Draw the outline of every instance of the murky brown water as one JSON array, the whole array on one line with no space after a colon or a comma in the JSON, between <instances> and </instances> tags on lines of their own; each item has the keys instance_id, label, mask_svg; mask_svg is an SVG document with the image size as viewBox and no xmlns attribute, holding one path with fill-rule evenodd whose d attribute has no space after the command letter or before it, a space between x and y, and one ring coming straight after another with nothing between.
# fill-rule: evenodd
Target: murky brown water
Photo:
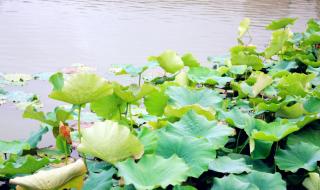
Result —
<instances>
[{"instance_id":1,"label":"murky brown water","mask_svg":"<svg viewBox=\"0 0 320 190\"><path fill-rule=\"evenodd\" d=\"M299 17L293 30L299 31L303 30L306 22L310 18L320 18L320 0L214 0L210 1L206 0L124 0L120 1L98 0L0 0L0 72L20 72L33 73L45 71L54 71L73 64L78 63L98 68L100 72L106 71L111 64L143 64L148 56L160 53L166 49L172 49L182 53L189 51L205 63L207 56L218 55L224 55L230 47L236 44L236 38L238 23L245 17L251 18L252 22L251 33L254 37L252 42L262 48L269 38L270 32L264 30L264 26L272 20L282 17ZM0 107L0 139L26 138L30 131L36 130L37 122L21 119L21 112L12 106L7 105ZM28 92L37 92L49 109L58 103L46 98L51 86L43 82L37 83L32 82L22 89Z\"/></svg>"}]
</instances>

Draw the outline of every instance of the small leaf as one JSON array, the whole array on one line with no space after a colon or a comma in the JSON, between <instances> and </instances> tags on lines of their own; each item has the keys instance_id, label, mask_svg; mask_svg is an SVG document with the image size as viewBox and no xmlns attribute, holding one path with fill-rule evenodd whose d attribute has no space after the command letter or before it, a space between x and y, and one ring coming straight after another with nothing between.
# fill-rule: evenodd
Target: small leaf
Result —
<instances>
[{"instance_id":1,"label":"small leaf","mask_svg":"<svg viewBox=\"0 0 320 190\"><path fill-rule=\"evenodd\" d=\"M239 27L238 28L238 38L241 39L248 30L250 25L250 19L248 18L244 18L240 23Z\"/></svg>"},{"instance_id":2,"label":"small leaf","mask_svg":"<svg viewBox=\"0 0 320 190\"><path fill-rule=\"evenodd\" d=\"M47 127L41 127L38 132L34 133L33 132L29 138L28 138L26 142L30 145L30 148L36 148L38 144L41 140L43 135L47 133L49 131Z\"/></svg>"},{"instance_id":3,"label":"small leaf","mask_svg":"<svg viewBox=\"0 0 320 190\"><path fill-rule=\"evenodd\" d=\"M171 50L167 50L160 55L156 57L154 57L161 67L167 72L171 73L175 73L180 70L184 67L184 63L180 56L177 55L177 53Z\"/></svg>"},{"instance_id":4,"label":"small leaf","mask_svg":"<svg viewBox=\"0 0 320 190\"><path fill-rule=\"evenodd\" d=\"M284 28L289 25L293 25L297 19L298 18L281 18L281 19L273 21L267 26L266 27L267 30L277 30L283 28Z\"/></svg>"},{"instance_id":5,"label":"small leaf","mask_svg":"<svg viewBox=\"0 0 320 190\"><path fill-rule=\"evenodd\" d=\"M272 35L271 41L269 45L266 49L265 52L265 56L266 58L270 58L274 55L276 54L284 48L282 47L286 44L284 43L289 40L291 34L289 29L285 29L287 30L278 30L273 32Z\"/></svg>"},{"instance_id":6,"label":"small leaf","mask_svg":"<svg viewBox=\"0 0 320 190\"><path fill-rule=\"evenodd\" d=\"M196 58L190 53L188 53L182 56L182 60L185 66L187 66L191 68L192 67L196 67L200 66L200 64Z\"/></svg>"}]
</instances>

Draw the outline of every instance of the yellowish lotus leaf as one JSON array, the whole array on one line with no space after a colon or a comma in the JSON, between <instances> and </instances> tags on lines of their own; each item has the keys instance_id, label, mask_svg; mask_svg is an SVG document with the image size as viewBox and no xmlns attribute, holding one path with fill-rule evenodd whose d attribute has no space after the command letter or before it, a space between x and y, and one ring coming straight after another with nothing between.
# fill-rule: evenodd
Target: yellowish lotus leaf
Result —
<instances>
[{"instance_id":1,"label":"yellowish lotus leaf","mask_svg":"<svg viewBox=\"0 0 320 190\"><path fill-rule=\"evenodd\" d=\"M69 78L65 80L63 86L59 86L59 89L54 89L49 96L49 97L53 99L63 101L72 104L76 105L80 105L94 101L106 96L113 94L113 85L103 78L95 74L87 73L80 73L78 74L74 74Z\"/></svg>"},{"instance_id":2,"label":"yellowish lotus leaf","mask_svg":"<svg viewBox=\"0 0 320 190\"><path fill-rule=\"evenodd\" d=\"M81 158L75 162L71 164L58 168L47 170L40 171L32 175L21 177L17 177L10 180L11 184L17 185L17 189L24 190L57 190L67 188L75 188L78 190L82 190L83 181L83 177L87 170L85 165Z\"/></svg>"},{"instance_id":3,"label":"yellowish lotus leaf","mask_svg":"<svg viewBox=\"0 0 320 190\"><path fill-rule=\"evenodd\" d=\"M78 147L78 151L100 158L107 162L114 163L125 159L132 156L136 158L141 156L143 154L144 148L142 144L137 137L130 133L129 128L120 125L116 122L110 121L108 120L104 122L96 122L92 127L88 128L82 130L82 142Z\"/></svg>"}]
</instances>

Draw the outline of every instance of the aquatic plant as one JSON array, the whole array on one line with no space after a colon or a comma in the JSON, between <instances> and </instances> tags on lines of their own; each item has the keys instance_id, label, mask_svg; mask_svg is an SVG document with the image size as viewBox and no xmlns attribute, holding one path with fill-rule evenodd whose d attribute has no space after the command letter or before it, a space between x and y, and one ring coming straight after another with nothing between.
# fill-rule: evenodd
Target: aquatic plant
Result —
<instances>
[{"instance_id":1,"label":"aquatic plant","mask_svg":"<svg viewBox=\"0 0 320 190\"><path fill-rule=\"evenodd\" d=\"M176 190L211 189L255 189L266 190L299 189L318 190L320 182L318 162L320 158L320 86L320 22L310 18L304 32L292 32L290 26L294 24L297 18L285 18L271 22L265 29L272 31L272 37L267 47L263 51L250 44L253 38L250 34L250 19L246 18L240 23L237 40L238 44L230 49L230 54L222 57L209 57L210 64L202 64L190 52L180 56L176 51L167 50L157 56L150 56L146 65L138 67L132 65L116 66L110 70L117 75L127 75L138 78L136 83L127 85L109 81L87 69L77 69L73 72L46 73L33 75L21 74L1 74L0 79L0 105L11 102L24 111L23 118L36 120L41 123L41 129L25 140L17 141L0 141L0 180L4 181L8 188L27 189L59 189L72 188L89 190L122 189L172 189ZM6 87L12 85L23 85L32 80L49 80L54 88L48 97L69 104L56 107L52 112L45 113L40 110L42 106L37 95L20 92L8 91ZM57 140L54 147L37 148L43 135L50 131ZM162 68L164 75L148 76L149 70ZM79 153L80 157L74 162L75 153Z\"/></svg>"}]
</instances>

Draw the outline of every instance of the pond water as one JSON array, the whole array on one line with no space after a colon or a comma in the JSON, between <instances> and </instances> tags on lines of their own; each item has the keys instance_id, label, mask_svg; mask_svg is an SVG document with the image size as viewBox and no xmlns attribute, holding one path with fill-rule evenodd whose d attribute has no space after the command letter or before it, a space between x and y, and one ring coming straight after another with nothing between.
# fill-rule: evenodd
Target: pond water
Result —
<instances>
[{"instance_id":1,"label":"pond water","mask_svg":"<svg viewBox=\"0 0 320 190\"><path fill-rule=\"evenodd\" d=\"M21 73L34 73L46 71L54 71L75 64L83 64L97 68L101 73L106 73L109 66L113 64L144 64L148 55L156 55L166 49L173 49L180 53L191 52L203 62L206 62L207 56L222 55L226 54L229 48L236 44L237 26L244 17L250 17L252 22L251 32L253 39L252 43L261 47L265 46L270 36L271 32L264 30L264 26L274 19L285 17L299 17L293 30L300 31L304 29L306 21L310 18L320 18L320 0L210 0L151 0L147 1L141 0L124 0L120 1L104 0L0 0L0 72L9 73L16 72ZM0 139L22 139L27 137L29 132L37 130L38 122L22 119L21 112L11 105L0 106ZM46 98L51 89L47 82L32 82L26 86L18 89L39 94L47 110L52 108L59 103Z\"/></svg>"}]
</instances>

